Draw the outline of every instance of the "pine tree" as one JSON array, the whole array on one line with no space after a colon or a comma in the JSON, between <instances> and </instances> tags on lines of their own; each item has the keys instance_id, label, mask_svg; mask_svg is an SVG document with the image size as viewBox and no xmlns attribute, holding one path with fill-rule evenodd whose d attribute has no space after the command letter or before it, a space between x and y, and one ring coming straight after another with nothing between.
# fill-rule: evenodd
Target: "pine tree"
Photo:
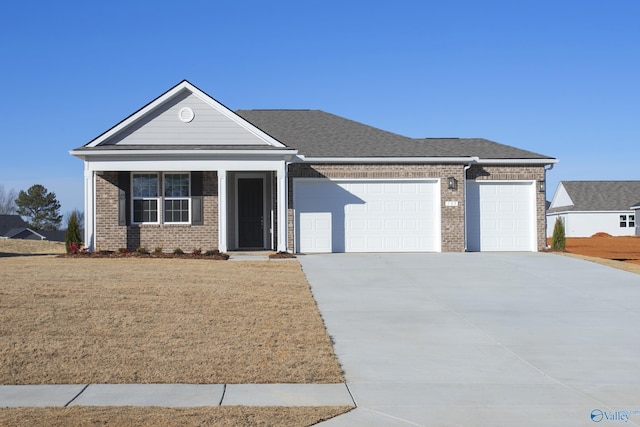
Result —
<instances>
[{"instance_id":1,"label":"pine tree","mask_svg":"<svg viewBox=\"0 0 640 427\"><path fill-rule=\"evenodd\" d=\"M50 192L42 185L36 184L31 187L25 192L21 190L15 203L18 208L17 213L30 219L30 225L36 230L57 230L62 220L62 216L59 212L61 207L56 198L55 193Z\"/></svg>"},{"instance_id":2,"label":"pine tree","mask_svg":"<svg viewBox=\"0 0 640 427\"><path fill-rule=\"evenodd\" d=\"M563 221L558 217L556 220L552 237L552 249L561 251L565 250L566 241L565 234L565 230Z\"/></svg>"},{"instance_id":3,"label":"pine tree","mask_svg":"<svg viewBox=\"0 0 640 427\"><path fill-rule=\"evenodd\" d=\"M75 243L75 251L81 246L82 242L77 214L76 215L76 211L73 211L70 216L67 224L67 228L65 236L65 241L66 247L68 254L74 247Z\"/></svg>"}]
</instances>

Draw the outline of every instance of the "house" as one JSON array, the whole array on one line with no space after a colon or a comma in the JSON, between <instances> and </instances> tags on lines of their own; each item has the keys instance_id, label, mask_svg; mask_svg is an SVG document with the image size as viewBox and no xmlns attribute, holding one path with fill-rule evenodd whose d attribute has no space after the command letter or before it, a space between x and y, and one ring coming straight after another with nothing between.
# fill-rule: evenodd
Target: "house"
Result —
<instances>
[{"instance_id":1,"label":"house","mask_svg":"<svg viewBox=\"0 0 640 427\"><path fill-rule=\"evenodd\" d=\"M637 201L640 199L640 181L561 181L558 185L550 206L547 212L547 235L552 236L556 219L560 218L564 224L566 237L589 237L596 233L601 232L607 233L613 236L625 236L637 234L636 218L638 205Z\"/></svg>"},{"instance_id":2,"label":"house","mask_svg":"<svg viewBox=\"0 0 640 427\"><path fill-rule=\"evenodd\" d=\"M188 81L181 82L90 142L69 152L84 161L85 221L85 242L91 250L135 249L139 247L190 250L194 248L230 250L262 249L300 253L342 252L535 251L545 246L545 172L557 159L483 139L413 139L321 111L313 110L245 110L233 112Z\"/></svg>"},{"instance_id":3,"label":"house","mask_svg":"<svg viewBox=\"0 0 640 427\"><path fill-rule=\"evenodd\" d=\"M37 232L29 228L29 224L24 221L20 215L10 215L4 214L0 216L0 238L22 239L29 240L45 240L46 238L41 232Z\"/></svg>"}]
</instances>

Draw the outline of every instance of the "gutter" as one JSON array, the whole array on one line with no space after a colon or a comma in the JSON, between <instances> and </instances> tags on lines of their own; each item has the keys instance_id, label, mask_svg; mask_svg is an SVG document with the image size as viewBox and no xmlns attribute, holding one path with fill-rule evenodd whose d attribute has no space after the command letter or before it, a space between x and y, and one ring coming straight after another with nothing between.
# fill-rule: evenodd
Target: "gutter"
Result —
<instances>
[{"instance_id":1,"label":"gutter","mask_svg":"<svg viewBox=\"0 0 640 427\"><path fill-rule=\"evenodd\" d=\"M463 168L463 180L464 202L464 213L463 217L464 227L463 234L464 232L464 252L468 252L468 246L467 215L467 208L468 210L467 201L467 171L471 168L473 164L479 163L479 157L473 157L471 161Z\"/></svg>"}]
</instances>

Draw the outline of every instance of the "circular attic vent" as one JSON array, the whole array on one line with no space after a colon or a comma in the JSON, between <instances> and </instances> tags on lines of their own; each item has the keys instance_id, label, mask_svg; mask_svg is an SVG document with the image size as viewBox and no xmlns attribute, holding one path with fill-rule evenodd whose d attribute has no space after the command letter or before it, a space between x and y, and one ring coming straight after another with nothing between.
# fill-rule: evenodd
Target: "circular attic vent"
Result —
<instances>
[{"instance_id":1,"label":"circular attic vent","mask_svg":"<svg viewBox=\"0 0 640 427\"><path fill-rule=\"evenodd\" d=\"M183 107L185 108L180 109L178 116L182 122L187 123L191 122L194 118L195 116L194 112L191 108L187 107Z\"/></svg>"}]
</instances>

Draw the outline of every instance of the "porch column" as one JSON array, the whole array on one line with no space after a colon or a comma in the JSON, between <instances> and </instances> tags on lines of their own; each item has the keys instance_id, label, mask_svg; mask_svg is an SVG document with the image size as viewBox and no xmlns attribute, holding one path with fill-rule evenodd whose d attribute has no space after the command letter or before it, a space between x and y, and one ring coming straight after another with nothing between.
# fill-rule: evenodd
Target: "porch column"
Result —
<instances>
[{"instance_id":1,"label":"porch column","mask_svg":"<svg viewBox=\"0 0 640 427\"><path fill-rule=\"evenodd\" d=\"M277 226L278 233L277 240L277 252L283 252L287 251L287 235L288 203L287 180L286 170L287 166L286 162L281 162L281 163L277 170L277 213L278 211Z\"/></svg>"},{"instance_id":2,"label":"porch column","mask_svg":"<svg viewBox=\"0 0 640 427\"><path fill-rule=\"evenodd\" d=\"M228 239L227 236L227 220L228 202L226 178L227 178L227 169L217 170L218 180L218 249L222 252L226 252Z\"/></svg>"},{"instance_id":3,"label":"porch column","mask_svg":"<svg viewBox=\"0 0 640 427\"><path fill-rule=\"evenodd\" d=\"M94 211L95 201L94 199L95 195L95 181L94 176L95 172L88 167L88 162L85 162L84 179L84 246L91 251L96 251L95 242L95 209Z\"/></svg>"}]
</instances>

